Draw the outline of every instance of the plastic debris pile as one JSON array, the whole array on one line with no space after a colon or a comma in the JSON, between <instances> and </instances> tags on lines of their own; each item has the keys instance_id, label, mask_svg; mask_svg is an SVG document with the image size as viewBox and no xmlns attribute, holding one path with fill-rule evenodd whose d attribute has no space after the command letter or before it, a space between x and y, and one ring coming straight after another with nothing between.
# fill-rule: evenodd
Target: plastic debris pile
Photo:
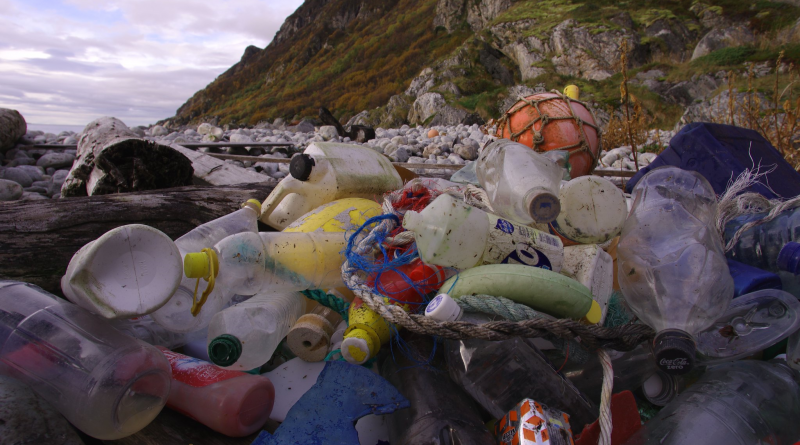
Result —
<instances>
[{"instance_id":1,"label":"plastic debris pile","mask_svg":"<svg viewBox=\"0 0 800 445\"><path fill-rule=\"evenodd\" d=\"M33 425L48 425L69 443L81 443L60 415L85 435L107 441L135 435L156 419L165 406L227 437L249 437L253 444L587 444L794 443L800 440L800 239L796 226L800 176L755 132L714 124L689 124L673 140L673 144L621 189L608 180L589 174L598 162L600 143L593 117L569 88L569 96L555 93L523 99L502 120L506 137L484 145L476 161L448 179L418 177L404 182L388 158L366 147L317 141L292 159L289 173L268 197L247 202L226 216L201 225L175 241L147 225L125 225L104 234L75 253L61 282L65 300L27 283L0 281L0 375L0 412L19 438L38 437Z\"/></svg>"}]
</instances>

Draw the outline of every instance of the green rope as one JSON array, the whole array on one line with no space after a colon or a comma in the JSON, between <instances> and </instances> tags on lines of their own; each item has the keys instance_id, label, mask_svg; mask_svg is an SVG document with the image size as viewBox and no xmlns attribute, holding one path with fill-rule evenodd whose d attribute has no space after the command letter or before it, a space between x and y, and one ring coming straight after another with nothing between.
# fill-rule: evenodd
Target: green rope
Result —
<instances>
[{"instance_id":1,"label":"green rope","mask_svg":"<svg viewBox=\"0 0 800 445\"><path fill-rule=\"evenodd\" d=\"M301 292L308 298L317 302L322 305L335 311L341 315L345 322L348 322L348 311L350 303L332 294L327 293L321 290L306 290Z\"/></svg>"},{"instance_id":2,"label":"green rope","mask_svg":"<svg viewBox=\"0 0 800 445\"><path fill-rule=\"evenodd\" d=\"M485 295L465 295L455 300L460 307L466 312L479 312L499 316L514 322L539 318L548 318L543 314L525 305L517 303L504 297ZM573 340L564 340L552 335L547 335L543 337L551 342L555 347L563 352L569 361L578 364L586 363L590 357L589 352Z\"/></svg>"}]
</instances>

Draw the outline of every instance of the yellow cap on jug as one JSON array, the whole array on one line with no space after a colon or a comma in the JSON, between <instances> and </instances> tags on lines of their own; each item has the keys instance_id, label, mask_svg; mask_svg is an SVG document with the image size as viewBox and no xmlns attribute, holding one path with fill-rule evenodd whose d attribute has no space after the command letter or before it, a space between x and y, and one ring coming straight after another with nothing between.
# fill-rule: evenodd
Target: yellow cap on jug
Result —
<instances>
[{"instance_id":1,"label":"yellow cap on jug","mask_svg":"<svg viewBox=\"0 0 800 445\"><path fill-rule=\"evenodd\" d=\"M341 352L346 361L353 364L362 364L378 353L380 345L376 339L377 335L373 336L365 329L356 328L348 332L341 345Z\"/></svg>"},{"instance_id":2,"label":"yellow cap on jug","mask_svg":"<svg viewBox=\"0 0 800 445\"><path fill-rule=\"evenodd\" d=\"M260 215L261 215L262 209L261 204L258 200L254 199L250 199L241 205L244 207L248 205L248 204L252 204L255 208L256 212Z\"/></svg>"},{"instance_id":3,"label":"yellow cap on jug","mask_svg":"<svg viewBox=\"0 0 800 445\"><path fill-rule=\"evenodd\" d=\"M569 85L565 87L564 91L564 95L565 95L571 99L578 100L579 100L580 95L580 91L578 86L574 85Z\"/></svg>"},{"instance_id":4,"label":"yellow cap on jug","mask_svg":"<svg viewBox=\"0 0 800 445\"><path fill-rule=\"evenodd\" d=\"M186 253L184 260L184 274L189 278L202 278L207 279L210 275L210 261L218 261L215 255L210 255L205 252L198 252L196 253ZM215 266L215 278L218 273L219 268Z\"/></svg>"},{"instance_id":5,"label":"yellow cap on jug","mask_svg":"<svg viewBox=\"0 0 800 445\"><path fill-rule=\"evenodd\" d=\"M602 309L596 301L592 300L592 303L590 308L586 315L585 314L582 321L583 321L589 324L595 324L599 323L602 317Z\"/></svg>"}]
</instances>

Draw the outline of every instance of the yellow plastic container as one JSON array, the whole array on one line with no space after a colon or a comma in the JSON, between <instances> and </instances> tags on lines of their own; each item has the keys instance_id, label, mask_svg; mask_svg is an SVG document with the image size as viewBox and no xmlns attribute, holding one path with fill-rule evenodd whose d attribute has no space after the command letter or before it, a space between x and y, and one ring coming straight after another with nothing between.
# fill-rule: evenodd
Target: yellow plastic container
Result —
<instances>
[{"instance_id":1,"label":"yellow plastic container","mask_svg":"<svg viewBox=\"0 0 800 445\"><path fill-rule=\"evenodd\" d=\"M350 232L354 231L364 224L368 219L382 214L381 205L374 201L361 198L347 198L330 202L321 206L302 216L287 227L282 232Z\"/></svg>"},{"instance_id":2,"label":"yellow plastic container","mask_svg":"<svg viewBox=\"0 0 800 445\"><path fill-rule=\"evenodd\" d=\"M357 297L349 307L349 326L344 335L344 339L341 345L341 353L347 362L360 365L364 363L371 358L377 355L382 345L388 342L391 336L391 331L389 323L363 303L361 299Z\"/></svg>"}]
</instances>

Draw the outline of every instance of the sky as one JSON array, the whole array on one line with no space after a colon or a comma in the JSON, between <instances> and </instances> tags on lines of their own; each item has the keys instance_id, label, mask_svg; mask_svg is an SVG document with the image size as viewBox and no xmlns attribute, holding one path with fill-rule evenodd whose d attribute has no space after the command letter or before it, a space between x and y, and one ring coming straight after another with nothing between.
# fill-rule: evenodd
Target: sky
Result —
<instances>
[{"instance_id":1,"label":"sky","mask_svg":"<svg viewBox=\"0 0 800 445\"><path fill-rule=\"evenodd\" d=\"M146 125L174 115L178 107L238 61L248 45L263 48L269 43L286 18L302 4L300 0L0 0L0 108L17 109L29 123L45 124L84 125L99 117L112 116L119 118L129 126Z\"/></svg>"}]
</instances>

